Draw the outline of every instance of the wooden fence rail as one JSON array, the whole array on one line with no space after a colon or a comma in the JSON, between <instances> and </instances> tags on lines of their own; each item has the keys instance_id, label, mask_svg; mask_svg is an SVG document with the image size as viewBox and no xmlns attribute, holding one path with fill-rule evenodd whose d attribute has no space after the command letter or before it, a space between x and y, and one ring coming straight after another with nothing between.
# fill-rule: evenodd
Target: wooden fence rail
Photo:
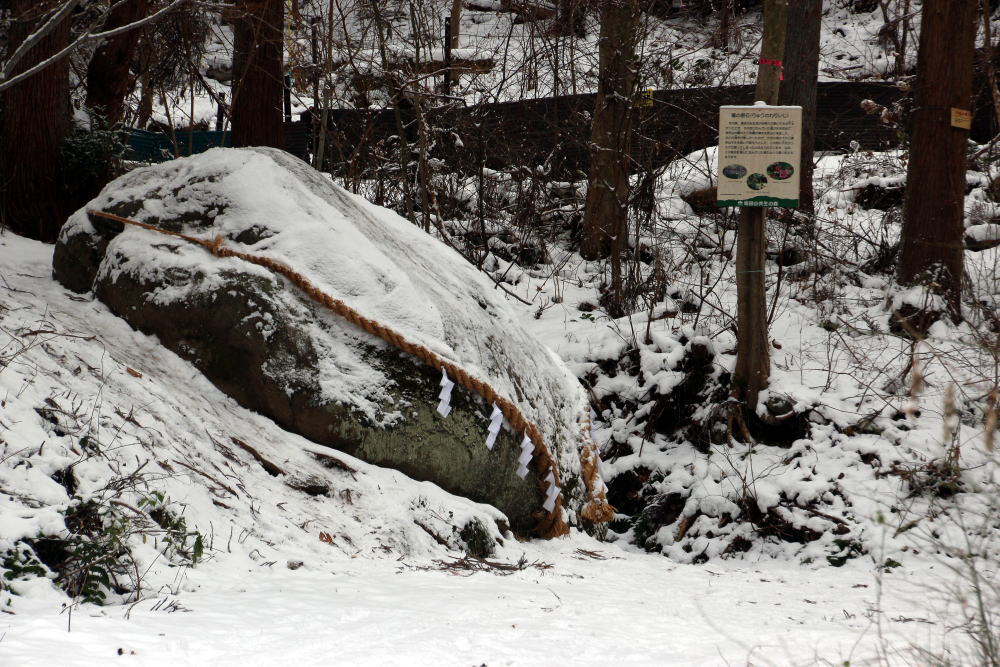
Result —
<instances>
[{"instance_id":1,"label":"wooden fence rail","mask_svg":"<svg viewBox=\"0 0 1000 667\"><path fill-rule=\"evenodd\" d=\"M483 166L495 169L544 166L553 177L574 178L587 171L590 119L595 99L594 94L544 98L466 107L456 104L425 109L422 114L430 156L445 161L451 168L472 173ZM653 168L718 141L718 106L752 103L752 86L720 87L653 91L651 105L634 109L631 167L636 171ZM420 144L418 112L411 107L396 109L331 109L327 115L326 167L353 178L371 177L380 167L400 164L400 136L404 136L409 152L416 153ZM828 82L817 85L817 151L843 151L856 147L866 150L882 150L899 145L900 130L881 121L879 114L866 113L860 102L867 99L886 107L903 100L907 94L894 84L873 82ZM135 130L130 141L131 159L158 161L188 154L189 145L196 153L217 145L228 145L228 133L195 131L193 139L184 131L172 136ZM307 120L285 123L286 149L307 161L315 150L315 123ZM996 125L988 97L979 92L971 138L982 143L993 137Z\"/></svg>"}]
</instances>

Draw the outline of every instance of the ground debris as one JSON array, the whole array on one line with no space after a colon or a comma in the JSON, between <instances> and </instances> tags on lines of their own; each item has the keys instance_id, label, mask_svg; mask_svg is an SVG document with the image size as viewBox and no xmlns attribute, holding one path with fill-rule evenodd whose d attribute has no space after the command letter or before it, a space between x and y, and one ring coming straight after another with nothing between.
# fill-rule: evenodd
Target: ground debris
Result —
<instances>
[{"instance_id":1,"label":"ground debris","mask_svg":"<svg viewBox=\"0 0 1000 667\"><path fill-rule=\"evenodd\" d=\"M436 570L459 576L470 576L477 572L486 572L502 576L508 576L514 573L531 568L544 571L554 568L552 564L537 560L529 563L526 557L522 555L521 559L515 564L484 559L469 555L449 560L436 559L431 566L415 566L416 570L427 571Z\"/></svg>"}]
</instances>

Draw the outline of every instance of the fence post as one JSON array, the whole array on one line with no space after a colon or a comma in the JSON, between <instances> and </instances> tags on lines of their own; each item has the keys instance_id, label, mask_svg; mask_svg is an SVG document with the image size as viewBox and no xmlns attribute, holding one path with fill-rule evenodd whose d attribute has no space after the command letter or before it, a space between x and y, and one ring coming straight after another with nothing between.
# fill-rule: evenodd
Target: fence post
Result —
<instances>
[{"instance_id":1,"label":"fence post","mask_svg":"<svg viewBox=\"0 0 1000 667\"><path fill-rule=\"evenodd\" d=\"M224 131L225 117L226 113L225 106L225 93L221 91L218 95L218 102L216 124L216 131Z\"/></svg>"},{"instance_id":2,"label":"fence post","mask_svg":"<svg viewBox=\"0 0 1000 667\"><path fill-rule=\"evenodd\" d=\"M444 18L445 31L444 38L444 92L446 95L451 93L451 64L452 60L451 45L452 26L451 25L451 16Z\"/></svg>"},{"instance_id":3,"label":"fence post","mask_svg":"<svg viewBox=\"0 0 1000 667\"><path fill-rule=\"evenodd\" d=\"M286 73L284 77L284 88L283 92L284 110L284 122L289 123L291 122L291 91L292 79L290 73Z\"/></svg>"}]
</instances>

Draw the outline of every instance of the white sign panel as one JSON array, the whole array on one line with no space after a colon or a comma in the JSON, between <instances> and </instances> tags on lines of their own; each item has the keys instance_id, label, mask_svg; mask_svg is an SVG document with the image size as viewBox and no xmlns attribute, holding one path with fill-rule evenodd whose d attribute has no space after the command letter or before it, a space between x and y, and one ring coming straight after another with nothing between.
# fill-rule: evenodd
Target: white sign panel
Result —
<instances>
[{"instance_id":1,"label":"white sign panel","mask_svg":"<svg viewBox=\"0 0 1000 667\"><path fill-rule=\"evenodd\" d=\"M795 208L799 206L799 182L802 118L801 107L757 105L749 106L720 106L720 136L718 172L717 206L724 207L742 206Z\"/></svg>"}]
</instances>

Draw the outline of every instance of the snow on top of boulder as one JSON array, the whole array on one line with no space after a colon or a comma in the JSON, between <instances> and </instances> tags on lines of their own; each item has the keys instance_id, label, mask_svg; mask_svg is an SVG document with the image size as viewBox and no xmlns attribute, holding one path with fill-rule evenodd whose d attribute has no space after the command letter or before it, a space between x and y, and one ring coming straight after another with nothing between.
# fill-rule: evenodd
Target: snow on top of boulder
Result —
<instances>
[{"instance_id":1,"label":"snow on top of boulder","mask_svg":"<svg viewBox=\"0 0 1000 667\"><path fill-rule=\"evenodd\" d=\"M458 253L388 209L378 207L336 185L294 157L272 148L213 149L202 154L135 170L113 181L87 208L102 210L131 204L133 219L157 225L182 222L185 233L208 238L220 233L234 249L279 260L305 276L322 291L470 372L516 403L528 419L537 424L561 465L578 470L576 455L577 420L586 408L585 397L575 378L555 355L522 327L497 287ZM345 339L345 349L337 348L336 369L354 368L327 383L331 400L353 403L368 413L368 399L384 379L376 372L357 372L363 365L363 348L352 340L371 344L371 337L358 331ZM113 240L106 257L127 257L132 271L136 262L154 258L149 246L162 242L153 232L130 227ZM241 270L262 271L236 259L219 259L193 245L182 250L184 265L211 276L230 262L239 262ZM83 209L64 226L63 237L93 228ZM184 299L184 290L158 293L157 299ZM159 269L151 262L141 269L154 272ZM116 271L116 266L104 266L101 271Z\"/></svg>"}]
</instances>

